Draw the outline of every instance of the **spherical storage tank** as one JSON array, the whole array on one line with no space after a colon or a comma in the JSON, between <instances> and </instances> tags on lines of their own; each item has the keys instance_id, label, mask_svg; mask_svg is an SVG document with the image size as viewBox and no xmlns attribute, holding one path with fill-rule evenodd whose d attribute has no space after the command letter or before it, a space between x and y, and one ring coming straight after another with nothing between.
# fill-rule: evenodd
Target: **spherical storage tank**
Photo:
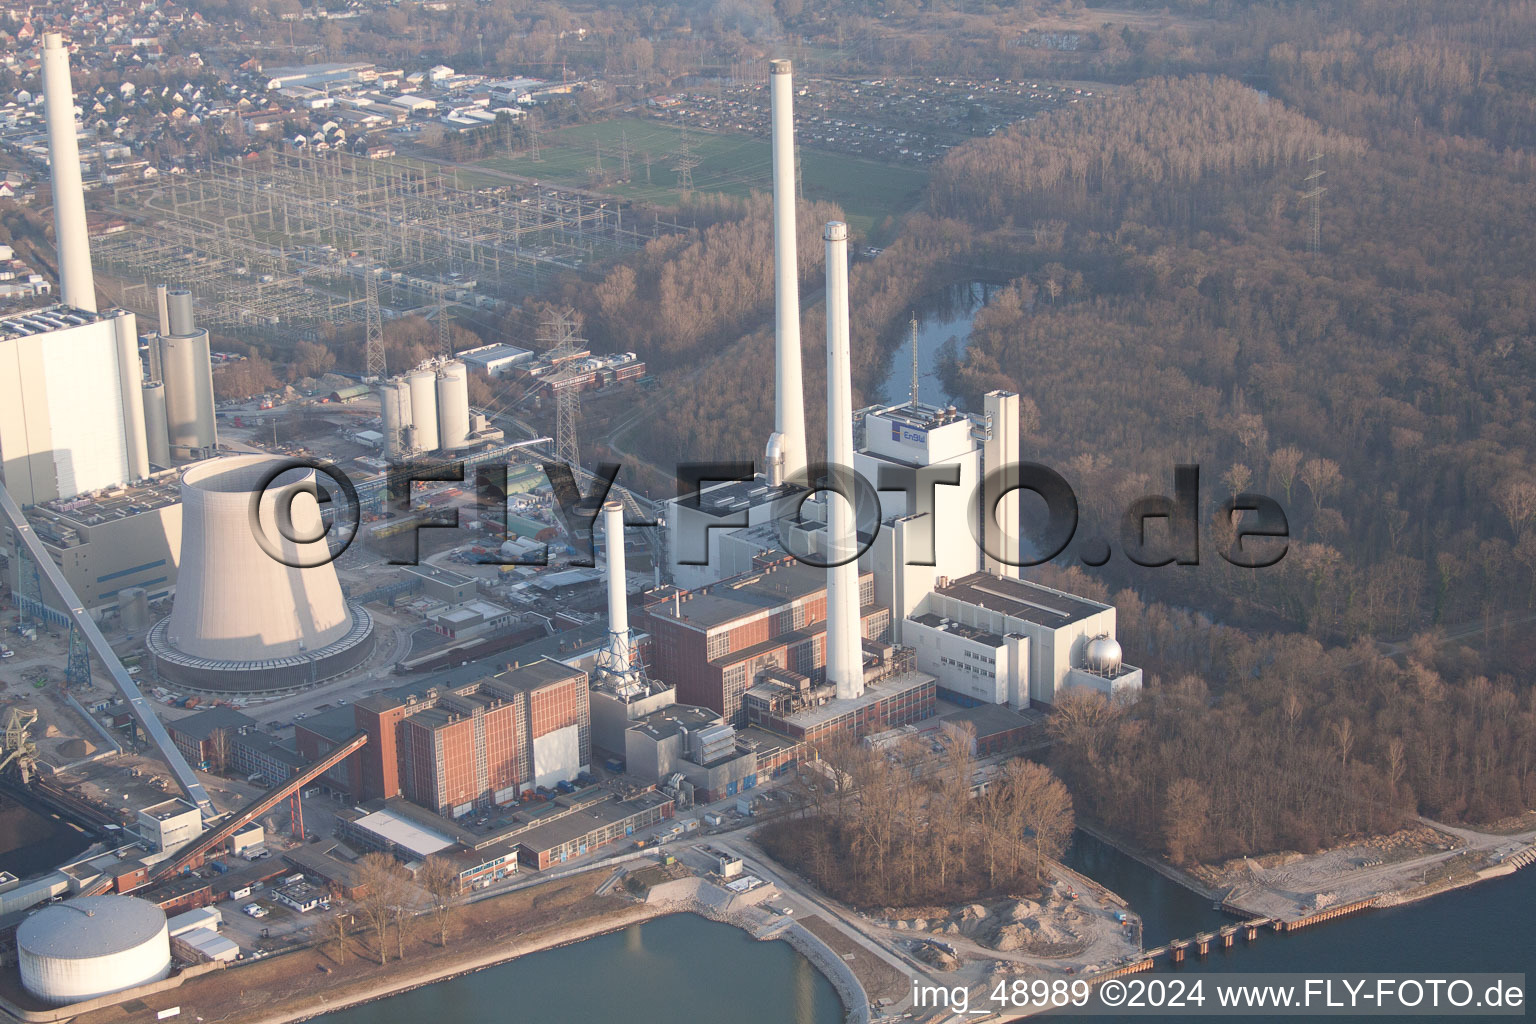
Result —
<instances>
[{"instance_id":1,"label":"spherical storage tank","mask_svg":"<svg viewBox=\"0 0 1536 1024\"><path fill-rule=\"evenodd\" d=\"M110 895L81 897L46 907L27 917L17 929L17 945L22 983L29 993L52 1004L63 1005L113 993L167 976L171 963L167 920L163 911L145 900Z\"/></svg>"}]
</instances>

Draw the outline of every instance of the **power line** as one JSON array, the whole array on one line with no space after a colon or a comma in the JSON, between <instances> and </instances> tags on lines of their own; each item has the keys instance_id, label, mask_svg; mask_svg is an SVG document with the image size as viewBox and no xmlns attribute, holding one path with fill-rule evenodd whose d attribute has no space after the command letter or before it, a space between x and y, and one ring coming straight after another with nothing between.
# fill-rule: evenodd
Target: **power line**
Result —
<instances>
[{"instance_id":1,"label":"power line","mask_svg":"<svg viewBox=\"0 0 1536 1024\"><path fill-rule=\"evenodd\" d=\"M1310 157L1311 171L1303 181L1309 188L1301 197L1309 202L1310 208L1309 252L1315 256L1320 252L1321 200L1327 189L1319 184L1325 172L1321 168L1322 154L1318 153Z\"/></svg>"}]
</instances>

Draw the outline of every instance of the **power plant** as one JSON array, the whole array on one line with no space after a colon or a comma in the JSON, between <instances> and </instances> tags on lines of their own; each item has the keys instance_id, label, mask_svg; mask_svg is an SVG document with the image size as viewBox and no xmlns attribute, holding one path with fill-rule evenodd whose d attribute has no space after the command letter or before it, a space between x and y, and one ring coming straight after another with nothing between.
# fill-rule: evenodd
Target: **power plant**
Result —
<instances>
[{"instance_id":1,"label":"power plant","mask_svg":"<svg viewBox=\"0 0 1536 1024\"><path fill-rule=\"evenodd\" d=\"M153 627L146 640L158 675L190 688L211 692L249 694L283 692L302 688L356 667L372 653L373 623L365 608L345 602L326 543L314 471L271 456L245 455L205 461L183 471L181 482L183 516L178 585L171 614Z\"/></svg>"}]
</instances>

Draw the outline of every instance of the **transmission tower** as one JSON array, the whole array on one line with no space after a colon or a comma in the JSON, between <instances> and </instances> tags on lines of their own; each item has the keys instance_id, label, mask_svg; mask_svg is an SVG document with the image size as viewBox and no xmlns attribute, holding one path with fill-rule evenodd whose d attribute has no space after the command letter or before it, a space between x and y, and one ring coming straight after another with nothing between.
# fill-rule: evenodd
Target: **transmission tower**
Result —
<instances>
[{"instance_id":1,"label":"transmission tower","mask_svg":"<svg viewBox=\"0 0 1536 1024\"><path fill-rule=\"evenodd\" d=\"M1310 158L1311 170L1304 180L1309 189L1301 197L1309 202L1309 252L1316 256L1320 251L1321 201L1327 189L1319 184L1325 172L1321 168L1322 154L1315 154Z\"/></svg>"},{"instance_id":2,"label":"transmission tower","mask_svg":"<svg viewBox=\"0 0 1536 1024\"><path fill-rule=\"evenodd\" d=\"M535 162L541 162L540 137L538 121L534 112L530 110L527 114L527 130L529 142L529 152L531 160Z\"/></svg>"},{"instance_id":3,"label":"transmission tower","mask_svg":"<svg viewBox=\"0 0 1536 1024\"><path fill-rule=\"evenodd\" d=\"M579 465L579 442L577 431L580 409L579 390L576 386L556 387L564 374L563 364L573 358L585 345L585 340L578 335L579 325L574 309L566 308L548 313L540 325L538 339L550 346L545 353L547 359L558 367L551 375L550 385L556 400L555 456L557 460L572 466Z\"/></svg>"},{"instance_id":4,"label":"transmission tower","mask_svg":"<svg viewBox=\"0 0 1536 1024\"><path fill-rule=\"evenodd\" d=\"M382 320L379 303L377 274L374 267L365 267L365 293L366 335L365 346L366 360L365 381L381 381L387 373L382 332Z\"/></svg>"},{"instance_id":5,"label":"transmission tower","mask_svg":"<svg viewBox=\"0 0 1536 1024\"><path fill-rule=\"evenodd\" d=\"M911 383L910 402L915 409L918 405L919 383L918 321L914 311L911 317Z\"/></svg>"},{"instance_id":6,"label":"transmission tower","mask_svg":"<svg viewBox=\"0 0 1536 1024\"><path fill-rule=\"evenodd\" d=\"M630 165L631 149L627 139L627 129L621 129L621 139L619 152L621 165L620 169L623 180L627 182L630 177Z\"/></svg>"},{"instance_id":7,"label":"transmission tower","mask_svg":"<svg viewBox=\"0 0 1536 1024\"><path fill-rule=\"evenodd\" d=\"M678 148L676 161L673 168L677 175L676 185L680 192L691 192L693 188L692 172L701 162L700 158L695 155L692 151L687 129L685 124Z\"/></svg>"},{"instance_id":8,"label":"transmission tower","mask_svg":"<svg viewBox=\"0 0 1536 1024\"><path fill-rule=\"evenodd\" d=\"M440 284L438 288L437 329L438 354L445 358L453 356L453 348L451 334L451 321L448 311L446 286Z\"/></svg>"}]
</instances>

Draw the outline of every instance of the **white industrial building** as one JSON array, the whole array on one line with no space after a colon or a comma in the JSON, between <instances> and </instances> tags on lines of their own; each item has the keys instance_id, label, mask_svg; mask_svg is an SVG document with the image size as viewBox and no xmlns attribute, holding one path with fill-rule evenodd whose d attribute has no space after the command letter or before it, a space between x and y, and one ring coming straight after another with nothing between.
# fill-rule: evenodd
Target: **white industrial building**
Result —
<instances>
[{"instance_id":1,"label":"white industrial building","mask_svg":"<svg viewBox=\"0 0 1536 1024\"><path fill-rule=\"evenodd\" d=\"M963 704L1005 704L1017 709L1052 704L1070 688L1085 688L1109 696L1141 689L1142 671L1123 663L1115 636L1115 608L1023 580L978 572L956 580L942 579L905 621L905 644L915 649L918 669L938 677L940 695Z\"/></svg>"},{"instance_id":2,"label":"white industrial building","mask_svg":"<svg viewBox=\"0 0 1536 1024\"><path fill-rule=\"evenodd\" d=\"M494 344L460 351L455 356L471 368L493 377L501 377L507 375L516 365L532 361L534 353L530 350L507 344Z\"/></svg>"},{"instance_id":3,"label":"white industrial building","mask_svg":"<svg viewBox=\"0 0 1536 1024\"><path fill-rule=\"evenodd\" d=\"M137 817L140 836L153 847L155 852L167 854L200 836L204 831L201 811L196 807L177 797L139 810Z\"/></svg>"},{"instance_id":4,"label":"white industrial building","mask_svg":"<svg viewBox=\"0 0 1536 1024\"><path fill-rule=\"evenodd\" d=\"M79 897L41 909L27 917L17 929L16 938L22 985L33 995L53 1005L65 1005L117 992L166 977L172 964L166 915L154 904L130 897L110 895Z\"/></svg>"}]
</instances>

